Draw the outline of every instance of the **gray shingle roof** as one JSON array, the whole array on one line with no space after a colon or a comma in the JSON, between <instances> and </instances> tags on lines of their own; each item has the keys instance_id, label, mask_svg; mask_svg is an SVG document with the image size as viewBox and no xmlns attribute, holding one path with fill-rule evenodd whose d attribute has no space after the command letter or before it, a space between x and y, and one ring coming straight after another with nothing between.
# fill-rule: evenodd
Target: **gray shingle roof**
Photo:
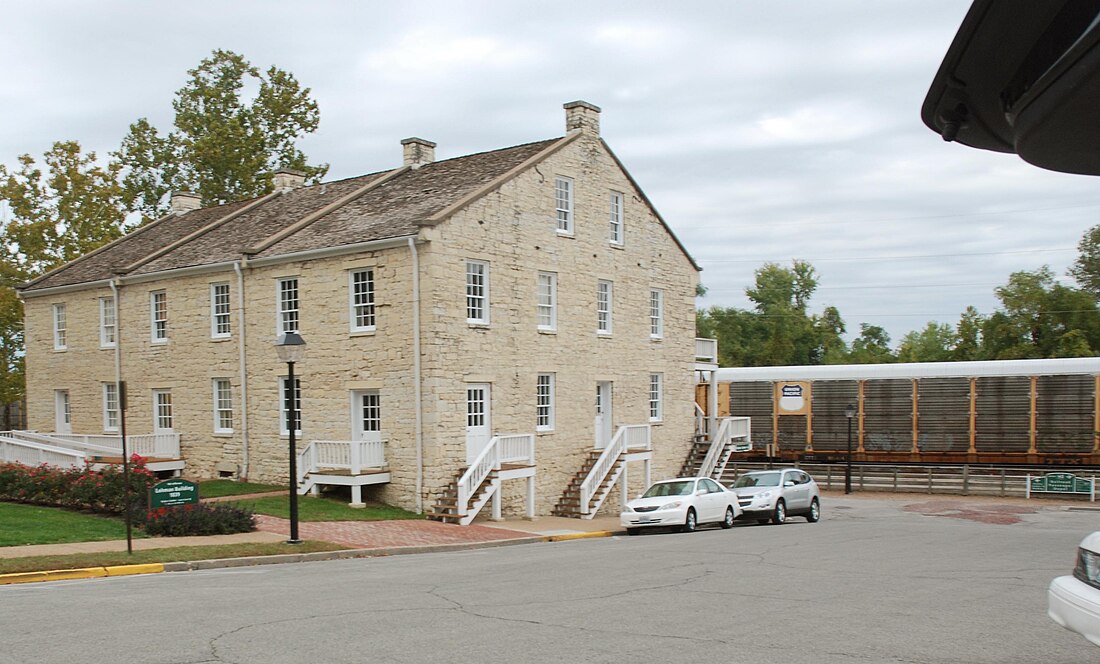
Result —
<instances>
[{"instance_id":1,"label":"gray shingle roof","mask_svg":"<svg viewBox=\"0 0 1100 664\"><path fill-rule=\"evenodd\" d=\"M111 279L126 267L137 265L129 274L136 275L234 261L246 251L366 185L395 175L362 195L277 241L254 256L261 258L415 234L419 223L495 180L560 140L552 139L437 162L399 173L388 171L296 189L246 209L258 199L205 208L161 220L134 231L107 246L64 265L24 287L25 292ZM180 244L149 261L150 256L176 243ZM226 220L231 215L245 210L236 217Z\"/></svg>"}]
</instances>

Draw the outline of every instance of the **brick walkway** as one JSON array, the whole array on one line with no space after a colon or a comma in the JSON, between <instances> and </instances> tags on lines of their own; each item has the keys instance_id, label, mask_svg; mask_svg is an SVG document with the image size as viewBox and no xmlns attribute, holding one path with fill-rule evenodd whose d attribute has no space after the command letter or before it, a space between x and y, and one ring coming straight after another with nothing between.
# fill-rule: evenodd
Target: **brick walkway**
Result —
<instances>
[{"instance_id":1,"label":"brick walkway","mask_svg":"<svg viewBox=\"0 0 1100 664\"><path fill-rule=\"evenodd\" d=\"M486 542L531 537L532 533L478 525L460 526L421 519L408 520L312 522L299 522L299 535L302 539L324 541L361 549L411 546L423 546ZM265 515L256 515L257 530L286 536L289 532L289 520Z\"/></svg>"}]
</instances>

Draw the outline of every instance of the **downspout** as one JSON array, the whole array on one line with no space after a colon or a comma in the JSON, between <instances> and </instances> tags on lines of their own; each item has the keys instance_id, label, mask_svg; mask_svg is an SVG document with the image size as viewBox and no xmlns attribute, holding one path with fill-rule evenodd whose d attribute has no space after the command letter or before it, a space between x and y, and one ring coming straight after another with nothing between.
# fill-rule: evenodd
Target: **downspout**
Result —
<instances>
[{"instance_id":1,"label":"downspout","mask_svg":"<svg viewBox=\"0 0 1100 664\"><path fill-rule=\"evenodd\" d=\"M122 332L120 314L119 289L120 281L117 276L108 283L112 291L113 304L115 317L115 356L114 360L115 368L115 380L117 386L121 383L121 350ZM121 393L119 397L121 400Z\"/></svg>"},{"instance_id":2,"label":"downspout","mask_svg":"<svg viewBox=\"0 0 1100 664\"><path fill-rule=\"evenodd\" d=\"M413 346L415 421L416 467L416 513L423 513L423 420L421 382L420 315L420 293L418 253L415 244L415 238L409 237L408 244L412 259L412 281L413 295L412 300L413 322Z\"/></svg>"},{"instance_id":3,"label":"downspout","mask_svg":"<svg viewBox=\"0 0 1100 664\"><path fill-rule=\"evenodd\" d=\"M234 262L234 270L237 277L239 340L239 371L241 402L242 458L240 479L247 480L249 464L249 435L247 389L246 356L246 331L244 299L244 283L241 260Z\"/></svg>"}]
</instances>

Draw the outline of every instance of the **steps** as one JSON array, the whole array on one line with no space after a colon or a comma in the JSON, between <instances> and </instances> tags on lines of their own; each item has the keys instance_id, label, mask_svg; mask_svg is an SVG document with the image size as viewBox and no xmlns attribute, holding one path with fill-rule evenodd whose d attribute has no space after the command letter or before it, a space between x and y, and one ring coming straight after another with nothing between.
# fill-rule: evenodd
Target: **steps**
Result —
<instances>
[{"instance_id":1,"label":"steps","mask_svg":"<svg viewBox=\"0 0 1100 664\"><path fill-rule=\"evenodd\" d=\"M580 489L581 485L592 470L602 454L602 450L594 450L589 453L582 465L581 470L572 477L569 484L551 514L555 516L574 518L591 518L593 514L582 514L580 503ZM624 458L619 458L600 486L592 493L591 504L597 509L617 481L625 462Z\"/></svg>"},{"instance_id":2,"label":"steps","mask_svg":"<svg viewBox=\"0 0 1100 664\"><path fill-rule=\"evenodd\" d=\"M486 478L471 497L467 515L459 515L458 502L458 482L466 472L467 468L462 468L434 504L429 512L424 513L427 519L446 523L453 523L465 525L469 523L482 507L491 497L493 492L499 485L498 472L493 470Z\"/></svg>"},{"instance_id":3,"label":"steps","mask_svg":"<svg viewBox=\"0 0 1100 664\"><path fill-rule=\"evenodd\" d=\"M695 477L699 471L700 467L704 460L710 447L710 443L703 434L696 434L693 439L692 445L684 462L681 468L679 477Z\"/></svg>"}]
</instances>

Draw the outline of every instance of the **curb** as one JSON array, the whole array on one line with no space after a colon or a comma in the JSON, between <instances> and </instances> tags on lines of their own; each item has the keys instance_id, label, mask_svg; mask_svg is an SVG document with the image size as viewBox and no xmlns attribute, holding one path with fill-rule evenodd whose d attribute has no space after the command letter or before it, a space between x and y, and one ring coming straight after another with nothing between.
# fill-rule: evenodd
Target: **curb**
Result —
<instances>
[{"instance_id":1,"label":"curb","mask_svg":"<svg viewBox=\"0 0 1100 664\"><path fill-rule=\"evenodd\" d=\"M0 585L66 580L73 580L170 572L183 572L226 568L377 557L412 554L449 552L545 542L555 542L594 538L605 538L618 534L610 530L552 535L539 535L491 541L362 549L355 549L321 552L160 563L97 567L67 570L57 570L0 574Z\"/></svg>"}]
</instances>

